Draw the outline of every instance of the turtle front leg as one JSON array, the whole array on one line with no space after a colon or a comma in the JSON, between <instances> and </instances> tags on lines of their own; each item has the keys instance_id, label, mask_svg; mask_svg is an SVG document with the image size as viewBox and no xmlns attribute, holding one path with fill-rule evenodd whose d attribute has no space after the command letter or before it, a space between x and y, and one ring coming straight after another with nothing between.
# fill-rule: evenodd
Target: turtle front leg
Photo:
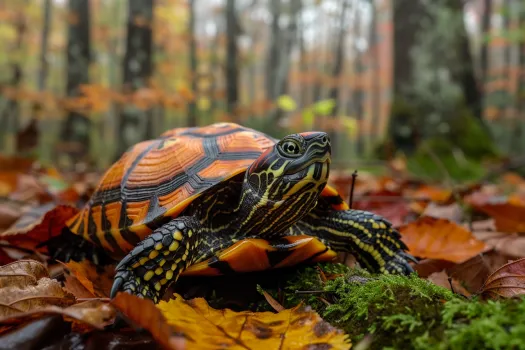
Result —
<instances>
[{"instance_id":1,"label":"turtle front leg","mask_svg":"<svg viewBox=\"0 0 525 350\"><path fill-rule=\"evenodd\" d=\"M367 211L355 210L345 210L341 211L329 210L324 211L314 210L292 228L293 234L305 234L318 237L335 251L342 251L352 253L360 264L373 272L407 274L414 272L408 261L417 261L405 251L409 250L401 240L401 236L385 218Z\"/></svg>"},{"instance_id":2,"label":"turtle front leg","mask_svg":"<svg viewBox=\"0 0 525 350\"><path fill-rule=\"evenodd\" d=\"M125 292L153 300L157 304L170 284L176 281L181 272L189 266L194 256L194 252L200 227L197 221L188 217L181 217L171 221L155 230L135 247L127 256L123 258L117 266L110 297L114 298L119 291Z\"/></svg>"}]
</instances>

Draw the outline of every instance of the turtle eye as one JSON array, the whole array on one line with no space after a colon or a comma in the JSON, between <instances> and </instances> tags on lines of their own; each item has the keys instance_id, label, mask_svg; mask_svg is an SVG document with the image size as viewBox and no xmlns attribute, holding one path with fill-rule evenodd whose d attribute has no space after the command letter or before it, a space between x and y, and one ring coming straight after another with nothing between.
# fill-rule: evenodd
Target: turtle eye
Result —
<instances>
[{"instance_id":1,"label":"turtle eye","mask_svg":"<svg viewBox=\"0 0 525 350\"><path fill-rule=\"evenodd\" d=\"M302 152L302 148L300 144L297 141L293 140L286 140L281 143L279 148L282 154L288 157L296 157L300 156Z\"/></svg>"}]
</instances>

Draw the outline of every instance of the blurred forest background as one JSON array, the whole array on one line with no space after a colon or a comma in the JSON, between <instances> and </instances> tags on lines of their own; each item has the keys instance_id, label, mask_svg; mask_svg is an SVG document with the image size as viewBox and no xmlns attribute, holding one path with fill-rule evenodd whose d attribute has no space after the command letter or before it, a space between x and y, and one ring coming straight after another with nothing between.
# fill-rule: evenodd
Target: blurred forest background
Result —
<instances>
[{"instance_id":1,"label":"blurred forest background","mask_svg":"<svg viewBox=\"0 0 525 350\"><path fill-rule=\"evenodd\" d=\"M219 121L234 121L280 137L291 132L319 129L331 132L335 167L348 168L358 161L366 163L405 154L410 169L429 174L440 173L439 168L445 166L453 177L478 176L485 171L482 161L488 158L516 157L525 155L525 2L516 0L135 0L0 0L0 151L5 154L29 154L61 168L105 169L133 143L156 136L171 127L203 125Z\"/></svg>"}]
</instances>

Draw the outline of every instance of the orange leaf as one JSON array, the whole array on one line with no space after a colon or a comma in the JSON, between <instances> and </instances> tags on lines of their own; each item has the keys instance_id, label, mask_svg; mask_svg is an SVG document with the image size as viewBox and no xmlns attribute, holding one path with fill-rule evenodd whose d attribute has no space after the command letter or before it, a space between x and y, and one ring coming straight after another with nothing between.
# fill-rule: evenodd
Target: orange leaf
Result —
<instances>
[{"instance_id":1,"label":"orange leaf","mask_svg":"<svg viewBox=\"0 0 525 350\"><path fill-rule=\"evenodd\" d=\"M461 263L482 252L487 249L486 244L478 240L468 231L462 227L446 219L435 218L424 216L415 221L403 226L399 228L403 240L408 247L411 254L415 256L423 258L438 259L449 261L456 263Z\"/></svg>"},{"instance_id":2,"label":"orange leaf","mask_svg":"<svg viewBox=\"0 0 525 350\"><path fill-rule=\"evenodd\" d=\"M450 190L424 185L417 190L413 193L413 197L418 198L424 199L428 199L435 202L444 203L448 202L452 196L452 191Z\"/></svg>"},{"instance_id":3,"label":"orange leaf","mask_svg":"<svg viewBox=\"0 0 525 350\"><path fill-rule=\"evenodd\" d=\"M67 220L75 215L79 209L66 205L60 205L53 207L48 204L34 208L26 213L6 231L0 234L0 239L5 240L11 244L22 248L31 249L35 249L37 245L51 238L59 235ZM41 248L42 251L47 248Z\"/></svg>"},{"instance_id":4,"label":"orange leaf","mask_svg":"<svg viewBox=\"0 0 525 350\"><path fill-rule=\"evenodd\" d=\"M229 309L218 310L210 307L204 298L185 300L176 293L170 302L162 301L157 305L167 320L167 323L183 333L188 340L188 348L209 348L216 348L218 343L224 348L263 349L296 349L317 348L350 349L351 345L348 336L322 319L317 313L302 305L276 313L270 312L252 312L248 311L236 312Z\"/></svg>"},{"instance_id":5,"label":"orange leaf","mask_svg":"<svg viewBox=\"0 0 525 350\"><path fill-rule=\"evenodd\" d=\"M82 262L71 261L64 264L77 279L80 284L88 291L96 297L109 297L113 282L114 270L114 266L110 265L107 266L102 269L96 266L91 262L87 260L83 260Z\"/></svg>"},{"instance_id":6,"label":"orange leaf","mask_svg":"<svg viewBox=\"0 0 525 350\"><path fill-rule=\"evenodd\" d=\"M514 202L496 203L472 203L476 209L494 218L496 227L498 231L511 233L514 232L525 232L525 205L521 205L515 201Z\"/></svg>"},{"instance_id":7,"label":"orange leaf","mask_svg":"<svg viewBox=\"0 0 525 350\"><path fill-rule=\"evenodd\" d=\"M167 322L161 311L150 300L139 298L130 294L119 292L111 302L114 306L124 314L134 324L149 331L155 340L166 349L185 349L184 339L175 335L175 331Z\"/></svg>"},{"instance_id":8,"label":"orange leaf","mask_svg":"<svg viewBox=\"0 0 525 350\"><path fill-rule=\"evenodd\" d=\"M525 258L524 258L505 264L489 276L480 290L480 294L485 297L497 298L498 297L510 298L525 295Z\"/></svg>"}]
</instances>

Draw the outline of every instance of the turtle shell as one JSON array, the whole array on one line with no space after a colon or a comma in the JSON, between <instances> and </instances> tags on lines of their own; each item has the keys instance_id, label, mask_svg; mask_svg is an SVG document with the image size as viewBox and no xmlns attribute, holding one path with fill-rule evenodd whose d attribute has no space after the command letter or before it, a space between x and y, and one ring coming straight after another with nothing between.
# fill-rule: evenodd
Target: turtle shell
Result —
<instances>
[{"instance_id":1,"label":"turtle shell","mask_svg":"<svg viewBox=\"0 0 525 350\"><path fill-rule=\"evenodd\" d=\"M113 257L121 258L134 248L136 244L150 234L160 221L176 217L194 200L208 189L244 171L264 152L275 144L276 140L261 132L232 123L217 123L205 127L185 128L178 128L167 131L158 138L138 143L127 151L122 157L107 170L90 200L80 212L66 223L70 231L103 248ZM333 188L326 186L322 194L336 211L349 208ZM235 250L235 252L243 251L247 246ZM260 241L255 247L262 248Z\"/></svg>"},{"instance_id":2,"label":"turtle shell","mask_svg":"<svg viewBox=\"0 0 525 350\"><path fill-rule=\"evenodd\" d=\"M242 172L261 154L275 143L275 139L257 131L231 123L217 123L205 127L193 128L178 128L167 131L158 138L138 143L130 149L114 164L107 170L90 200L78 214L66 223L70 231L102 247L114 257L122 256L132 250L135 245L153 231L150 227L156 221L168 217L175 218L196 198L209 188Z\"/></svg>"}]
</instances>

